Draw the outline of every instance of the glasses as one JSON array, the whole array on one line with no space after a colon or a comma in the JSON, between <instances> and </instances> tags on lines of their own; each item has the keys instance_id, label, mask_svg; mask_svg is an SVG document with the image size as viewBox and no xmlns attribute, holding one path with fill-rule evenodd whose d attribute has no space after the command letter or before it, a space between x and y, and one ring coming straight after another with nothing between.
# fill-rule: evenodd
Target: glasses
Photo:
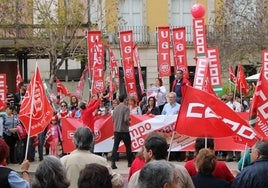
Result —
<instances>
[{"instance_id":1,"label":"glasses","mask_svg":"<svg viewBox=\"0 0 268 188\"><path fill-rule=\"evenodd\" d=\"M66 107L68 105L61 105L61 107Z\"/></svg>"},{"instance_id":2,"label":"glasses","mask_svg":"<svg viewBox=\"0 0 268 188\"><path fill-rule=\"evenodd\" d=\"M220 99L223 101L227 101L228 100L224 98Z\"/></svg>"}]
</instances>

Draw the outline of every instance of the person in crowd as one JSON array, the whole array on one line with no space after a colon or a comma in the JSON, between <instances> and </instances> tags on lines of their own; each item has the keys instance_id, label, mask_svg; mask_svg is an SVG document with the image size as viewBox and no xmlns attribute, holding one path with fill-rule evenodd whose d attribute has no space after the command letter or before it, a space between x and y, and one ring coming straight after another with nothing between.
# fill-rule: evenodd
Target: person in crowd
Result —
<instances>
[{"instance_id":1,"label":"person in crowd","mask_svg":"<svg viewBox=\"0 0 268 188\"><path fill-rule=\"evenodd\" d=\"M62 141L62 135L58 122L57 116L53 116L49 125L48 126L45 139L46 145L50 146L49 147L49 154L51 155L58 156L58 149L59 141L63 142Z\"/></svg>"},{"instance_id":2,"label":"person in crowd","mask_svg":"<svg viewBox=\"0 0 268 188\"><path fill-rule=\"evenodd\" d=\"M64 167L66 168L67 172L67 177L70 181L70 188L77 188L78 186L78 181L79 175L81 170L84 169L87 164L95 163L100 164L107 167L109 171L113 178L112 177L112 182L114 186L124 185L123 184L122 176L113 172L112 171L106 159L100 156L94 154L90 152L91 148L92 147L93 147L94 142L93 138L93 134L89 128L87 127L80 127L75 131L73 139L76 149L73 151L68 155L63 156L60 160Z\"/></svg>"},{"instance_id":3,"label":"person in crowd","mask_svg":"<svg viewBox=\"0 0 268 188\"><path fill-rule=\"evenodd\" d=\"M126 97L124 95L120 95L119 98L120 103L114 110L112 117L114 124L114 141L111 159L112 157L112 163L111 165L112 169L116 169L117 167L115 163L115 162L117 158L117 153L119 145L122 139L126 148L127 159L128 163L128 167L130 167L132 162L133 156L132 157L131 146L131 139L129 130L130 122L130 109L125 104Z\"/></svg>"},{"instance_id":4,"label":"person in crowd","mask_svg":"<svg viewBox=\"0 0 268 188\"><path fill-rule=\"evenodd\" d=\"M236 112L242 112L242 107L241 103L237 102L234 97L235 97L234 92L229 92L228 97L228 102L226 104L227 106Z\"/></svg>"},{"instance_id":5,"label":"person in crowd","mask_svg":"<svg viewBox=\"0 0 268 188\"><path fill-rule=\"evenodd\" d=\"M156 97L156 106L159 107L160 113L161 115L161 111L162 113L163 108L167 101L166 97L167 91L165 87L164 85L163 87L163 82L162 78L159 77L155 79L156 94L155 99Z\"/></svg>"},{"instance_id":6,"label":"person in crowd","mask_svg":"<svg viewBox=\"0 0 268 188\"><path fill-rule=\"evenodd\" d=\"M66 170L61 163L59 159L55 156L49 155L50 156L45 156L43 161L39 164L36 170L32 184L32 188L58 188L68 188L70 184L69 180L67 178Z\"/></svg>"},{"instance_id":7,"label":"person in crowd","mask_svg":"<svg viewBox=\"0 0 268 188\"><path fill-rule=\"evenodd\" d=\"M223 101L225 103L229 102L228 101L228 95L224 94L221 96L221 101Z\"/></svg>"},{"instance_id":8,"label":"person in crowd","mask_svg":"<svg viewBox=\"0 0 268 188\"><path fill-rule=\"evenodd\" d=\"M141 169L139 178L138 182L139 188L152 188L150 187L156 188L177 187L175 188L181 187L178 180L178 175L174 165L164 160L161 160L157 161L153 161L149 163L148 163Z\"/></svg>"},{"instance_id":9,"label":"person in crowd","mask_svg":"<svg viewBox=\"0 0 268 188\"><path fill-rule=\"evenodd\" d=\"M6 85L6 105L13 106L14 106L15 99L14 94L9 92L8 87L8 85Z\"/></svg>"},{"instance_id":10,"label":"person in crowd","mask_svg":"<svg viewBox=\"0 0 268 188\"><path fill-rule=\"evenodd\" d=\"M209 149L204 149L204 148L200 150L197 156L195 161L196 167L198 171L196 175L192 177L193 181L194 184L196 188L230 188L231 186L230 182L227 182L226 180L214 177L212 174L215 168L217 162L217 158L213 152Z\"/></svg>"},{"instance_id":11,"label":"person in crowd","mask_svg":"<svg viewBox=\"0 0 268 188\"><path fill-rule=\"evenodd\" d=\"M146 162L145 163L145 159L143 155L143 148L141 151L136 154L135 158L132 163L131 168L130 166L128 177L128 181L129 181L131 177L135 172L139 170L144 166Z\"/></svg>"},{"instance_id":12,"label":"person in crowd","mask_svg":"<svg viewBox=\"0 0 268 188\"><path fill-rule=\"evenodd\" d=\"M216 166L212 174L213 174L214 177L223 179L229 182L230 183L232 183L234 179L234 177L233 175L227 166L223 161L217 161L216 164ZM195 151L197 156L199 152L199 151L204 148L207 148L214 152L214 139L210 138L197 138L195 142ZM190 160L185 163L185 167L189 173L192 177L196 175L197 173L196 167L195 163L196 159L195 157L194 159Z\"/></svg>"},{"instance_id":13,"label":"person in crowd","mask_svg":"<svg viewBox=\"0 0 268 188\"><path fill-rule=\"evenodd\" d=\"M112 188L112 177L107 168L107 167L104 166L100 164L94 163L90 163L92 164L87 164L84 169L81 170L80 173L78 180L78 188Z\"/></svg>"},{"instance_id":14,"label":"person in crowd","mask_svg":"<svg viewBox=\"0 0 268 188\"><path fill-rule=\"evenodd\" d=\"M250 152L251 154L251 149L247 149L244 155L242 156L244 157L241 157L237 164L238 166L238 170L240 171L245 167L251 164L251 159Z\"/></svg>"},{"instance_id":15,"label":"person in crowd","mask_svg":"<svg viewBox=\"0 0 268 188\"><path fill-rule=\"evenodd\" d=\"M9 148L5 141L2 139L0 139L0 183L0 187L3 188L9 187L14 188L30 188L30 183L29 185L30 179L28 171L30 165L29 161L23 161L22 165L21 163L22 177L16 172L13 170L7 167L6 168L7 162L8 161L6 161L9 154Z\"/></svg>"},{"instance_id":16,"label":"person in crowd","mask_svg":"<svg viewBox=\"0 0 268 188\"><path fill-rule=\"evenodd\" d=\"M79 101L78 97L74 95L73 94L70 98L70 105L68 106L68 110L72 112L77 110L78 109Z\"/></svg>"},{"instance_id":17,"label":"person in crowd","mask_svg":"<svg viewBox=\"0 0 268 188\"><path fill-rule=\"evenodd\" d=\"M130 114L135 115L141 115L142 113L140 106L137 105L137 102L135 97L134 96L130 96L128 99L128 106L130 110Z\"/></svg>"},{"instance_id":18,"label":"person in crowd","mask_svg":"<svg viewBox=\"0 0 268 188\"><path fill-rule=\"evenodd\" d=\"M228 98L229 99L228 102L225 104L234 111L237 112L241 112L243 111L243 107L241 103L236 101L235 97L234 92L231 91L230 93L229 91ZM239 161L239 160L241 156L241 152L237 151L233 152L235 151L229 151L227 152L226 161L230 162L228 161L232 161L234 160Z\"/></svg>"},{"instance_id":19,"label":"person in crowd","mask_svg":"<svg viewBox=\"0 0 268 188\"><path fill-rule=\"evenodd\" d=\"M60 104L61 107L58 113L57 114L58 119L61 120L62 118L66 118L71 116L71 111L69 111L67 102L66 101L62 101Z\"/></svg>"},{"instance_id":20,"label":"person in crowd","mask_svg":"<svg viewBox=\"0 0 268 188\"><path fill-rule=\"evenodd\" d=\"M79 106L77 110L72 112L72 117L79 119L83 118L82 117L82 113L84 109L85 111L86 107L86 102L82 101L79 103Z\"/></svg>"},{"instance_id":21,"label":"person in crowd","mask_svg":"<svg viewBox=\"0 0 268 188\"><path fill-rule=\"evenodd\" d=\"M184 77L183 70L179 69L180 70L177 70L176 74L176 78L173 82L172 87L172 91L176 93L176 102L180 104L181 104L182 96L182 86L186 85L190 85L190 81Z\"/></svg>"},{"instance_id":22,"label":"person in crowd","mask_svg":"<svg viewBox=\"0 0 268 188\"><path fill-rule=\"evenodd\" d=\"M164 115L174 115L178 114L178 113L180 109L180 104L176 102L176 93L174 92L170 92L168 96L169 98L169 102L165 104L161 114Z\"/></svg>"},{"instance_id":23,"label":"person in crowd","mask_svg":"<svg viewBox=\"0 0 268 188\"><path fill-rule=\"evenodd\" d=\"M148 98L148 105L144 106L144 108L142 110L142 114L150 115L151 116L156 115L160 115L160 110L156 105L156 101L155 97L152 96Z\"/></svg>"},{"instance_id":24,"label":"person in crowd","mask_svg":"<svg viewBox=\"0 0 268 188\"><path fill-rule=\"evenodd\" d=\"M19 85L19 89L20 89L16 94L15 92L14 99L14 104L17 108L18 114L20 110L20 106L26 92L27 88L26 84L24 82L20 82Z\"/></svg>"},{"instance_id":25,"label":"person in crowd","mask_svg":"<svg viewBox=\"0 0 268 188\"><path fill-rule=\"evenodd\" d=\"M98 95L94 94L91 98L86 107L83 111L82 109L82 120L83 124L87 126L93 131L94 131L94 116L96 115L95 113L102 100L102 94Z\"/></svg>"},{"instance_id":26,"label":"person in crowd","mask_svg":"<svg viewBox=\"0 0 268 188\"><path fill-rule=\"evenodd\" d=\"M110 109L110 114L113 114L114 109L120 104L120 103L119 99L114 99L112 102L112 107Z\"/></svg>"},{"instance_id":27,"label":"person in crowd","mask_svg":"<svg viewBox=\"0 0 268 188\"><path fill-rule=\"evenodd\" d=\"M108 110L106 106L105 107L105 102L102 98L101 104L100 102L98 109L97 110L97 115L99 116L103 116L108 115Z\"/></svg>"},{"instance_id":28,"label":"person in crowd","mask_svg":"<svg viewBox=\"0 0 268 188\"><path fill-rule=\"evenodd\" d=\"M14 106L8 106L7 105L5 114L2 116L3 132L3 137L5 141L8 145L10 149L10 155L8 159L8 163L17 163L17 161L15 155L16 150L15 146L17 142L18 138L17 131L17 125L20 123L18 117L17 113L14 113L16 110Z\"/></svg>"},{"instance_id":29,"label":"person in crowd","mask_svg":"<svg viewBox=\"0 0 268 188\"><path fill-rule=\"evenodd\" d=\"M146 164L152 162L150 161L159 160L166 160L168 155L168 145L166 139L161 136L158 134L152 134L147 137L144 143L144 148L143 153L146 163ZM182 166L178 165L175 165L175 167L177 175L178 180L182 188L194 188L194 186L191 178L189 174L186 169ZM138 187L138 181L140 174L140 170L139 170L131 176L131 177L128 184L128 188L134 188Z\"/></svg>"},{"instance_id":30,"label":"person in crowd","mask_svg":"<svg viewBox=\"0 0 268 188\"><path fill-rule=\"evenodd\" d=\"M243 169L236 177L232 185L232 188L261 188L268 187L268 142L263 140L264 141L259 141L253 146L251 156L252 163Z\"/></svg>"}]
</instances>

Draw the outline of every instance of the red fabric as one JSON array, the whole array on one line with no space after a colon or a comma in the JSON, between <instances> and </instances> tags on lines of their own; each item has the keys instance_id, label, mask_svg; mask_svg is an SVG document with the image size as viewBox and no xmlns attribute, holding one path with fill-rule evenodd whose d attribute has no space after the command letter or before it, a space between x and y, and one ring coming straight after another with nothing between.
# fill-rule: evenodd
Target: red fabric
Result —
<instances>
[{"instance_id":1,"label":"red fabric","mask_svg":"<svg viewBox=\"0 0 268 188\"><path fill-rule=\"evenodd\" d=\"M247 144L250 146L254 145L259 139L253 130L244 119L231 109L227 105L221 101L215 96L201 90L193 88L189 86L185 86L184 92L182 96L183 98L179 114L178 115L175 129L178 133L194 137L220 137L237 136L241 139L241 143Z\"/></svg>"},{"instance_id":2,"label":"red fabric","mask_svg":"<svg viewBox=\"0 0 268 188\"><path fill-rule=\"evenodd\" d=\"M86 109L82 111L82 120L83 124L87 126L93 131L94 131L94 117L93 112L97 109L101 102L101 99L100 98L96 100L92 99L89 102Z\"/></svg>"},{"instance_id":3,"label":"red fabric","mask_svg":"<svg viewBox=\"0 0 268 188\"><path fill-rule=\"evenodd\" d=\"M6 107L5 103L0 99L0 111L3 111Z\"/></svg>"},{"instance_id":4,"label":"red fabric","mask_svg":"<svg viewBox=\"0 0 268 188\"><path fill-rule=\"evenodd\" d=\"M191 84L189 80L185 78L182 78L182 86L185 85L189 85L190 87ZM175 87L176 85L178 80L176 78L173 82L172 87L172 91L175 91Z\"/></svg>"},{"instance_id":5,"label":"red fabric","mask_svg":"<svg viewBox=\"0 0 268 188\"><path fill-rule=\"evenodd\" d=\"M134 173L142 168L146 163L144 158L136 157L132 163L131 168L130 166L128 180L129 182L129 180Z\"/></svg>"},{"instance_id":6,"label":"red fabric","mask_svg":"<svg viewBox=\"0 0 268 188\"><path fill-rule=\"evenodd\" d=\"M30 137L39 133L43 132L46 127L49 123L53 115L53 110L47 98L43 83L41 77L38 67L37 69L36 67L35 74L32 78L30 83L28 87L23 100L21 106L19 114L19 118L25 128L27 132ZM30 134L29 132L30 129Z\"/></svg>"},{"instance_id":7,"label":"red fabric","mask_svg":"<svg viewBox=\"0 0 268 188\"><path fill-rule=\"evenodd\" d=\"M231 172L225 163L221 161L217 161L215 169L213 172L213 176L217 178L223 179L231 183L233 182L234 178L233 174ZM198 173L197 172L195 165L195 159L188 161L184 165L190 175L190 176L194 176Z\"/></svg>"},{"instance_id":8,"label":"red fabric","mask_svg":"<svg viewBox=\"0 0 268 188\"><path fill-rule=\"evenodd\" d=\"M238 89L239 93L241 92L245 95L247 95L249 93L249 89L245 76L242 66L243 65L239 65L238 69L237 84Z\"/></svg>"},{"instance_id":9,"label":"red fabric","mask_svg":"<svg viewBox=\"0 0 268 188\"><path fill-rule=\"evenodd\" d=\"M66 87L62 84L58 78L54 78L56 79L57 88L57 92L66 96L71 96L71 94Z\"/></svg>"}]
</instances>

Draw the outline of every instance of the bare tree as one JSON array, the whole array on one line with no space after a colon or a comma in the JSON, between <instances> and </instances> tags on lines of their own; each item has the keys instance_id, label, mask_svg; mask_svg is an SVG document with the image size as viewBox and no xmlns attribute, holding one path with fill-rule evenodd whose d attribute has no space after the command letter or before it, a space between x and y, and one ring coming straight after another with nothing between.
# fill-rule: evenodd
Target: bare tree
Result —
<instances>
[{"instance_id":1,"label":"bare tree","mask_svg":"<svg viewBox=\"0 0 268 188\"><path fill-rule=\"evenodd\" d=\"M221 5L219 10L216 10L215 18L209 22L209 27L207 31L208 39L208 46L218 46L220 53L220 57L222 61L223 70L228 70L228 65L233 64L237 64L243 62L250 63L258 68L261 56L261 50L267 48L268 44L267 36L268 32L267 25L268 27L268 12L267 6L268 0L221 0L217 2Z\"/></svg>"}]
</instances>

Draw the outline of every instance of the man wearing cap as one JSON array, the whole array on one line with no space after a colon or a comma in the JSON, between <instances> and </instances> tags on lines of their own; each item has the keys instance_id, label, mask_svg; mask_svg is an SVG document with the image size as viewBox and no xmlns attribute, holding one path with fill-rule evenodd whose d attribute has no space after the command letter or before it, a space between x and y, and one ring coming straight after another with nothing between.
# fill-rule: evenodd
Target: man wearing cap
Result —
<instances>
[{"instance_id":1,"label":"man wearing cap","mask_svg":"<svg viewBox=\"0 0 268 188\"><path fill-rule=\"evenodd\" d=\"M254 146L252 150L251 156L252 164L244 168L236 177L232 185L233 188L241 188L239 187L248 188L261 188L268 187L268 142L266 141L258 141Z\"/></svg>"}]
</instances>

